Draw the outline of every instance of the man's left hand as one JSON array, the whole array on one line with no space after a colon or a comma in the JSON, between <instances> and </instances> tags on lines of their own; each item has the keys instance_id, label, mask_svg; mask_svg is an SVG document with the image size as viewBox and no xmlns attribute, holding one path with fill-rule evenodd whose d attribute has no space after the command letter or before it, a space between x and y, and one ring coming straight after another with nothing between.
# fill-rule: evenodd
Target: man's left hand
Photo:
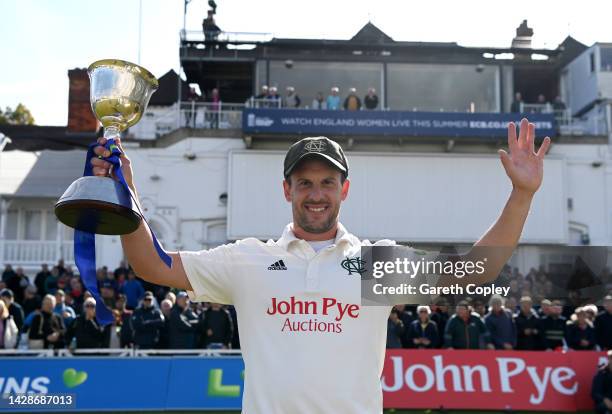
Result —
<instances>
[{"instance_id":1,"label":"man's left hand","mask_svg":"<svg viewBox=\"0 0 612 414\"><path fill-rule=\"evenodd\" d=\"M504 150L499 149L502 164L509 178L511 179L514 189L524 191L529 194L535 193L541 185L543 176L543 160L552 140L546 136L536 154L534 146L535 134L535 125L529 122L525 118L521 120L519 136L517 137L516 125L513 123L508 124L508 142L509 154Z\"/></svg>"}]
</instances>

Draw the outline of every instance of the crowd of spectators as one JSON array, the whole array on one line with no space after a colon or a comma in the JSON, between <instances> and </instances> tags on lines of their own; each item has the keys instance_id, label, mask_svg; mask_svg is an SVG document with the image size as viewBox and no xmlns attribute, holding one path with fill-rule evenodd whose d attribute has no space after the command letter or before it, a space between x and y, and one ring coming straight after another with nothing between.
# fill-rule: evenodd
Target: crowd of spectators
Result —
<instances>
[{"instance_id":1,"label":"crowd of spectators","mask_svg":"<svg viewBox=\"0 0 612 414\"><path fill-rule=\"evenodd\" d=\"M295 109L300 108L322 110L340 110L342 109L351 111L368 110L375 110L379 108L379 100L375 88L369 87L366 95L361 99L357 93L357 89L353 87L349 88L348 94L343 98L340 95L340 89L336 86L332 87L326 98L322 91L318 91L310 106L304 105L294 86L287 86L285 96L280 95L276 86L262 85L260 93L252 97L249 103L251 106L261 108L282 108Z\"/></svg>"},{"instance_id":2,"label":"crowd of spectators","mask_svg":"<svg viewBox=\"0 0 612 414\"><path fill-rule=\"evenodd\" d=\"M5 266L0 284L0 349L124 348L155 349L236 349L240 347L234 308L213 303L191 303L186 292L178 291L152 284L138 278L132 270L123 262L111 272L106 266L97 270L98 287L104 304L113 312L114 322L103 327L96 319L96 301L84 287L79 276L74 274L72 268L60 261L54 266L43 265L40 271L32 278L26 275L21 268L14 269L9 265Z\"/></svg>"},{"instance_id":3,"label":"crowd of spectators","mask_svg":"<svg viewBox=\"0 0 612 414\"><path fill-rule=\"evenodd\" d=\"M561 116L567 108L560 96L556 96L552 104L549 102L544 94L539 94L536 101L531 103L524 102L521 92L515 92L515 96L510 108L510 112L515 113L522 113L526 112L535 113L553 113L557 116ZM526 105L529 110L526 110Z\"/></svg>"}]
</instances>

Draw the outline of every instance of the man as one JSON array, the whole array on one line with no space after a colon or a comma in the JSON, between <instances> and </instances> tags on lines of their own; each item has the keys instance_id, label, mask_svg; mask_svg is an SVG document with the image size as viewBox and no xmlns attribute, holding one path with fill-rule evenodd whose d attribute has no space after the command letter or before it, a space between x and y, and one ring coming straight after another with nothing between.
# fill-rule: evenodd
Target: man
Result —
<instances>
[{"instance_id":1,"label":"man","mask_svg":"<svg viewBox=\"0 0 612 414\"><path fill-rule=\"evenodd\" d=\"M609 295L604 298L603 306L604 310L597 315L594 322L594 326L596 334L597 344L604 350L612 350L612 295Z\"/></svg>"},{"instance_id":2,"label":"man","mask_svg":"<svg viewBox=\"0 0 612 414\"><path fill-rule=\"evenodd\" d=\"M219 33L221 33L221 29L218 27L214 18L214 14L215 14L214 10L207 10L207 17L203 20L202 24L203 30L205 37L205 42L213 42L217 40Z\"/></svg>"},{"instance_id":3,"label":"man","mask_svg":"<svg viewBox=\"0 0 612 414\"><path fill-rule=\"evenodd\" d=\"M439 297L432 306L433 312L431 315L431 320L435 322L437 326L440 337L440 347L443 343L443 335L445 331L446 325L450 318L448 302L444 297Z\"/></svg>"},{"instance_id":4,"label":"man","mask_svg":"<svg viewBox=\"0 0 612 414\"><path fill-rule=\"evenodd\" d=\"M532 299L528 296L523 296L520 301L520 309L514 317L517 334L517 344L516 349L521 350L537 350L540 344L539 331L539 318L532 306Z\"/></svg>"},{"instance_id":5,"label":"man","mask_svg":"<svg viewBox=\"0 0 612 414\"><path fill-rule=\"evenodd\" d=\"M429 306L422 306L417 306L418 319L413 321L410 325L408 336L410 344L410 348L428 349L429 348L437 348L439 344L440 340L437 324L429 318L431 311Z\"/></svg>"},{"instance_id":6,"label":"man","mask_svg":"<svg viewBox=\"0 0 612 414\"><path fill-rule=\"evenodd\" d=\"M12 317L20 332L21 333L24 322L24 313L22 308L20 304L15 302L14 297L12 290L4 288L0 293L0 298L5 304L8 309L9 313Z\"/></svg>"},{"instance_id":7,"label":"man","mask_svg":"<svg viewBox=\"0 0 612 414\"><path fill-rule=\"evenodd\" d=\"M15 301L20 304L23 303L24 293L26 287L30 284L29 279L24 273L23 268L18 267L14 275L7 280L6 284L7 288L13 292Z\"/></svg>"},{"instance_id":8,"label":"man","mask_svg":"<svg viewBox=\"0 0 612 414\"><path fill-rule=\"evenodd\" d=\"M597 414L612 414L612 350L607 351L608 363L601 367L598 371L593 380L591 392L591 396L595 404L595 410Z\"/></svg>"},{"instance_id":9,"label":"man","mask_svg":"<svg viewBox=\"0 0 612 414\"><path fill-rule=\"evenodd\" d=\"M387 334L386 349L397 349L403 347L403 342L402 340L405 336L406 332L406 328L402 320L399 316L399 311L397 308L393 308L390 313L388 318L387 325Z\"/></svg>"},{"instance_id":10,"label":"man","mask_svg":"<svg viewBox=\"0 0 612 414\"><path fill-rule=\"evenodd\" d=\"M510 112L513 113L520 113L522 110L522 106L523 102L521 93L516 91L514 99L511 105Z\"/></svg>"},{"instance_id":11,"label":"man","mask_svg":"<svg viewBox=\"0 0 612 414\"><path fill-rule=\"evenodd\" d=\"M75 337L76 341L76 349L108 348L107 340L104 327L98 324L95 318L95 312L96 302L94 298L89 298L84 301L84 312L74 319L67 331L66 341L69 345Z\"/></svg>"},{"instance_id":12,"label":"man","mask_svg":"<svg viewBox=\"0 0 612 414\"><path fill-rule=\"evenodd\" d=\"M58 349L64 348L65 344L64 337L66 330L65 326L61 317L53 312L56 304L54 295L48 294L43 298L41 309L34 317L29 332L29 339L30 349L36 340L41 342L40 348L49 349L49 348Z\"/></svg>"},{"instance_id":13,"label":"man","mask_svg":"<svg viewBox=\"0 0 612 414\"><path fill-rule=\"evenodd\" d=\"M516 328L511 311L503 307L504 302L501 296L493 296L489 301L490 311L484 318L485 324L491 337L491 340L496 349L513 350L516 346Z\"/></svg>"},{"instance_id":14,"label":"man","mask_svg":"<svg viewBox=\"0 0 612 414\"><path fill-rule=\"evenodd\" d=\"M358 111L360 110L362 105L361 101L357 95L357 93L356 88L350 88L349 93L344 102L343 106L345 110L354 111Z\"/></svg>"},{"instance_id":15,"label":"man","mask_svg":"<svg viewBox=\"0 0 612 414\"><path fill-rule=\"evenodd\" d=\"M200 315L199 333L200 331L199 344L200 347L211 349L228 349L232 340L234 327L229 312L217 303L211 303L209 308Z\"/></svg>"},{"instance_id":16,"label":"man","mask_svg":"<svg viewBox=\"0 0 612 414\"><path fill-rule=\"evenodd\" d=\"M190 309L188 296L186 292L182 291L177 294L176 304L172 308L170 313L169 330L169 349L193 349L195 346L195 336L196 330L199 320L197 315Z\"/></svg>"},{"instance_id":17,"label":"man","mask_svg":"<svg viewBox=\"0 0 612 414\"><path fill-rule=\"evenodd\" d=\"M73 308L69 306L65 303L65 293L62 289L58 289L55 294L56 304L54 312L62 318L65 326L68 327L72 324L73 320L76 318L76 314Z\"/></svg>"},{"instance_id":18,"label":"man","mask_svg":"<svg viewBox=\"0 0 612 414\"><path fill-rule=\"evenodd\" d=\"M456 307L456 314L451 317L448 322L444 334L444 344L446 348L453 349L480 349L483 342L489 350L495 348L490 339L490 335L485 325L478 314L471 311L468 302L464 301L460 301Z\"/></svg>"},{"instance_id":19,"label":"man","mask_svg":"<svg viewBox=\"0 0 612 414\"><path fill-rule=\"evenodd\" d=\"M349 275L341 264L344 259L358 257L362 246L372 245L349 233L339 221L340 205L348 196L350 184L348 179L349 165L339 144L324 137L303 139L291 146L285 158L282 187L285 199L291 203L293 222L287 225L280 240L264 242L251 238L199 252L168 252L174 263L169 269L157 254L148 228L143 224L133 233L121 236L123 248L129 262L139 275L154 283L187 290L193 300L234 304L238 314L243 355L247 372L242 409L244 413L301 413L324 412L353 413L382 413L381 377L385 354L386 324L391 306L361 306L361 278ZM491 259L496 265L491 268L497 272L509 258L520 237L534 195L542 181L544 156L551 141L547 137L536 154L534 150L535 126L524 119L517 138L516 126L511 123L508 129L509 153L500 150L501 162L514 187L498 219L474 246L504 246L509 250ZM130 161L117 141L121 154L123 176L137 198ZM95 176L110 176L110 164L102 158L93 157L91 162ZM97 146L94 151L103 157L111 155L103 146ZM374 243L380 246L394 244L387 240ZM491 281L475 278L480 284ZM98 142L103 145L107 142L101 137ZM290 379L286 374L290 365Z\"/></svg>"},{"instance_id":20,"label":"man","mask_svg":"<svg viewBox=\"0 0 612 414\"><path fill-rule=\"evenodd\" d=\"M119 340L119 344L120 348L128 348L132 347L133 343L133 328L132 321L133 311L128 309L127 308L127 299L125 295L120 293L117 298L116 304L115 305L120 317L121 321L121 328Z\"/></svg>"},{"instance_id":21,"label":"man","mask_svg":"<svg viewBox=\"0 0 612 414\"><path fill-rule=\"evenodd\" d=\"M158 343L160 335L160 329L162 329L164 322L164 318L160 311L153 306L153 292L147 291L144 295L142 306L136 309L132 317L132 324L134 331L134 342L137 348L142 349L151 349L156 347Z\"/></svg>"},{"instance_id":22,"label":"man","mask_svg":"<svg viewBox=\"0 0 612 414\"><path fill-rule=\"evenodd\" d=\"M285 98L284 104L283 106L287 108L299 108L301 104L301 100L299 96L296 92L294 87L289 85L286 89L287 94Z\"/></svg>"},{"instance_id":23,"label":"man","mask_svg":"<svg viewBox=\"0 0 612 414\"><path fill-rule=\"evenodd\" d=\"M45 289L46 280L51 274L48 268L48 266L46 263L41 266L41 271L37 273L35 279L34 283L37 288L38 293L42 296L43 296L47 293Z\"/></svg>"},{"instance_id":24,"label":"man","mask_svg":"<svg viewBox=\"0 0 612 414\"><path fill-rule=\"evenodd\" d=\"M340 103L339 88L335 86L331 88L330 93L327 98L326 101L326 108L329 110L339 110L340 108Z\"/></svg>"},{"instance_id":25,"label":"man","mask_svg":"<svg viewBox=\"0 0 612 414\"><path fill-rule=\"evenodd\" d=\"M369 110L373 110L377 109L379 103L379 99L374 88L370 87L367 94L364 98L364 102L365 108Z\"/></svg>"},{"instance_id":26,"label":"man","mask_svg":"<svg viewBox=\"0 0 612 414\"><path fill-rule=\"evenodd\" d=\"M135 310L138 305L139 300L143 297L145 291L140 281L136 278L136 274L131 268L128 272L128 279L125 283L123 287L122 293L126 295L127 301L127 308L131 310Z\"/></svg>"},{"instance_id":27,"label":"man","mask_svg":"<svg viewBox=\"0 0 612 414\"><path fill-rule=\"evenodd\" d=\"M543 349L548 350L554 350L562 347L565 345L566 325L566 318L561 315L562 311L562 306L559 300L554 300L548 311L548 315L540 319L540 329Z\"/></svg>"}]
</instances>

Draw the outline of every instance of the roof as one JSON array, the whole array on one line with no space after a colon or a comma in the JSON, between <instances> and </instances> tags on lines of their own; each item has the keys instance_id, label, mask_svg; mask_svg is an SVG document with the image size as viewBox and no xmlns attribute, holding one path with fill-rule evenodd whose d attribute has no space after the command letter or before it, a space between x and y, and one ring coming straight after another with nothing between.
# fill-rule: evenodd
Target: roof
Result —
<instances>
[{"instance_id":1,"label":"roof","mask_svg":"<svg viewBox=\"0 0 612 414\"><path fill-rule=\"evenodd\" d=\"M37 153L17 151L9 153L1 153L0 194L8 195L14 197L59 198L73 181L82 176L85 159L85 151L75 150L71 151L44 151Z\"/></svg>"},{"instance_id":2,"label":"roof","mask_svg":"<svg viewBox=\"0 0 612 414\"><path fill-rule=\"evenodd\" d=\"M66 126L48 126L26 125L14 125L2 124L0 127L0 132L4 134L10 138L12 142L5 147L5 151L17 150L32 151L38 151L46 149L59 150L69 150L80 147L85 148L91 143L95 141L96 136L94 132L70 132Z\"/></svg>"},{"instance_id":3,"label":"roof","mask_svg":"<svg viewBox=\"0 0 612 414\"><path fill-rule=\"evenodd\" d=\"M149 105L162 106L168 106L172 105L178 101L178 74L173 70L171 70L159 78L159 87L152 96L149 102ZM189 95L190 90L187 82L181 79L182 92L181 93L183 98Z\"/></svg>"},{"instance_id":4,"label":"roof","mask_svg":"<svg viewBox=\"0 0 612 414\"><path fill-rule=\"evenodd\" d=\"M349 41L355 42L364 43L393 43L394 40L373 24L369 22L361 28Z\"/></svg>"}]
</instances>

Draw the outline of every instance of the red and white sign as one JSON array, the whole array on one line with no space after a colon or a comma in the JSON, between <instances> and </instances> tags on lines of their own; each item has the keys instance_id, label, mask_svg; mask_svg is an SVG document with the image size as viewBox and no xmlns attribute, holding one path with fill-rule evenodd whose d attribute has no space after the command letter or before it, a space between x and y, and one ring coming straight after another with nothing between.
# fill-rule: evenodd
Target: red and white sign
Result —
<instances>
[{"instance_id":1,"label":"red and white sign","mask_svg":"<svg viewBox=\"0 0 612 414\"><path fill-rule=\"evenodd\" d=\"M437 408L441 406L448 409L497 409L562 411L593 410L593 403L590 396L592 380L599 365L608 361L604 352L547 352L464 350L387 350L382 380L385 408Z\"/></svg>"}]
</instances>

